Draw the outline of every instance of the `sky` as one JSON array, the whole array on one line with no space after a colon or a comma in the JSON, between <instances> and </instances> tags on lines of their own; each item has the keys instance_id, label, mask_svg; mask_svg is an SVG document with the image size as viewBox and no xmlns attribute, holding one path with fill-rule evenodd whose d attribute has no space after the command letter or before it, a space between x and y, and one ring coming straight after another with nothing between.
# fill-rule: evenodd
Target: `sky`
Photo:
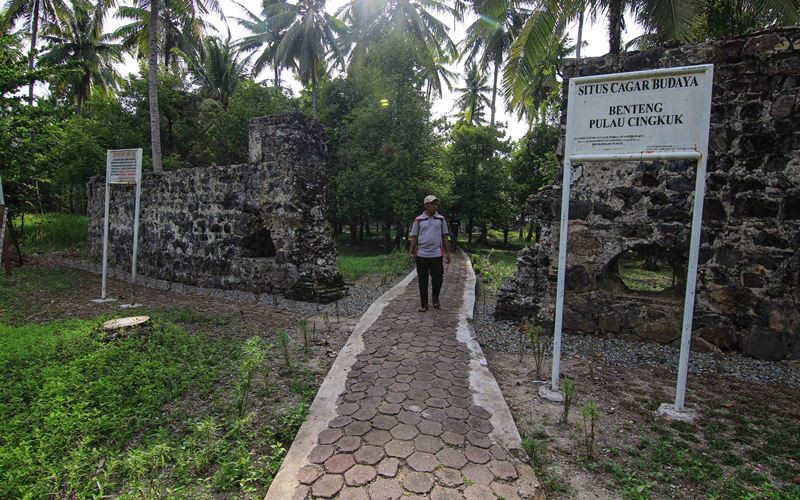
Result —
<instances>
[{"instance_id":1,"label":"sky","mask_svg":"<svg viewBox=\"0 0 800 500\"><path fill-rule=\"evenodd\" d=\"M582 51L582 57L591 57L604 55L608 52L607 29L604 18L593 24L587 19L584 28L584 38L586 45ZM243 11L231 0L219 0L221 9L228 19L227 24L214 14L207 20L218 29L221 37L225 37L229 28L234 41L248 35L247 31L239 27L238 23L231 18L244 16ZM498 93L497 102L497 121L506 123L506 135L515 141L523 136L527 130L527 124L518 120L514 115L506 112L502 99ZM452 116L457 112L453 107L457 92L449 91L445 86L442 98L435 100L432 109L433 117ZM466 28L476 19L473 14L463 22L453 25L452 16L440 18L450 26L450 38L458 44L463 40ZM630 28L623 35L623 44L642 33L641 27L627 14L625 24ZM117 69L124 74L137 71L138 66L132 57L127 56L125 62ZM260 13L261 0L241 0L241 4L254 13ZM348 0L332 0L327 3L327 11L333 14ZM125 22L110 18L107 23L106 30L112 31ZM288 83L296 94L301 88L300 82L287 77ZM463 74L463 63L454 66L449 69L459 75ZM258 76L258 81L271 77L271 70L267 69L263 74ZM577 33L577 23L570 30L570 37L575 41ZM454 82L454 87L461 87L464 81Z\"/></svg>"}]
</instances>

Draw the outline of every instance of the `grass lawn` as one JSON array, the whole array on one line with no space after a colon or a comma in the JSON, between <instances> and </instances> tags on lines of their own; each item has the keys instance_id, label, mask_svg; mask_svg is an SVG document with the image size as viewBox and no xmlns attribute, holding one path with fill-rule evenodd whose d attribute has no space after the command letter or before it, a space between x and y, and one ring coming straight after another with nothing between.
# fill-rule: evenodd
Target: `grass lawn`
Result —
<instances>
[{"instance_id":1,"label":"grass lawn","mask_svg":"<svg viewBox=\"0 0 800 500\"><path fill-rule=\"evenodd\" d=\"M152 317L153 327L147 333L106 342L99 327L104 320L125 315L118 312L67 319L63 316L84 314L92 308L81 309L96 284L83 273L28 265L14 269L12 279L0 279L0 498L91 497L263 497L302 421L329 362L325 347L304 348L297 320L287 314L279 318L263 313L263 307L245 311L235 304L228 313L209 313L196 308L191 298L181 299L188 307L169 303L135 311Z\"/></svg>"},{"instance_id":2,"label":"grass lawn","mask_svg":"<svg viewBox=\"0 0 800 500\"><path fill-rule=\"evenodd\" d=\"M83 252L88 251L87 230L87 217L83 215L52 213L41 215L37 214L25 214L24 222L19 216L14 221L16 230L21 232L20 243L24 253L43 253L58 250L75 250Z\"/></svg>"}]
</instances>

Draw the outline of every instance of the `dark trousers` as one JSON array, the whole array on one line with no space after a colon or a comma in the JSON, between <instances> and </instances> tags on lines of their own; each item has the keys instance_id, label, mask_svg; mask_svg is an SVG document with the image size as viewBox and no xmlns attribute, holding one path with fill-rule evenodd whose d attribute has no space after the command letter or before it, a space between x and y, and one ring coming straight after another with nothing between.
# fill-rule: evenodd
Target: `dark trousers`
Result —
<instances>
[{"instance_id":1,"label":"dark trousers","mask_svg":"<svg viewBox=\"0 0 800 500\"><path fill-rule=\"evenodd\" d=\"M428 306L428 277L430 273L432 279L433 295L433 302L439 302L439 295L443 281L443 257L428 258L416 256L416 266L419 285L421 306Z\"/></svg>"}]
</instances>

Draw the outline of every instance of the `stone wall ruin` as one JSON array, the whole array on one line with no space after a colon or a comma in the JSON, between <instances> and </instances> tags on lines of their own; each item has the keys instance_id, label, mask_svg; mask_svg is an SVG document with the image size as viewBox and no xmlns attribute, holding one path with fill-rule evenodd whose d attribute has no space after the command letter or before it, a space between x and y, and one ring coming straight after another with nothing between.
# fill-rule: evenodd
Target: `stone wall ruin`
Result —
<instances>
[{"instance_id":1,"label":"stone wall ruin","mask_svg":"<svg viewBox=\"0 0 800 500\"><path fill-rule=\"evenodd\" d=\"M620 55L571 61L564 70L565 79L571 77L707 63L715 64L708 167L693 330L693 348L701 350L731 349L763 360L800 359L800 172L800 28L786 28L740 38L695 45L666 46ZM688 257L695 170L695 162L692 161L588 163L578 166L571 193L564 328L568 331L639 337L665 343L676 343L680 338L686 264ZM541 227L540 242L519 254L517 275L502 287L495 314L501 319L532 315L552 329L559 239L560 185L530 197L528 210ZM675 285L659 292L633 291L620 280L619 261L632 252L672 268L677 278Z\"/></svg>"},{"instance_id":2,"label":"stone wall ruin","mask_svg":"<svg viewBox=\"0 0 800 500\"><path fill-rule=\"evenodd\" d=\"M298 300L328 302L343 296L344 284L336 266L336 253L329 226L324 217L325 149L322 126L304 115L294 113L251 120L248 164L184 169L159 173L143 172L137 272L152 278L199 287L246 291L256 293L278 293ZM113 185L111 192L108 266L130 270L134 195L133 186ZM102 256L105 183L102 177L89 182L89 238L92 255L99 260Z\"/></svg>"}]
</instances>

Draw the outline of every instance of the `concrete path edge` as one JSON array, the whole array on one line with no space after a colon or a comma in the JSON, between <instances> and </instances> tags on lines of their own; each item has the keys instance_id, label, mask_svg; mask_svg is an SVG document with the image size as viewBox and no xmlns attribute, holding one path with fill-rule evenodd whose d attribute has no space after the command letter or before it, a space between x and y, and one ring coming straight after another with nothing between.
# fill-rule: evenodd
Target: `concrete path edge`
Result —
<instances>
[{"instance_id":1,"label":"concrete path edge","mask_svg":"<svg viewBox=\"0 0 800 500\"><path fill-rule=\"evenodd\" d=\"M489 372L487 360L476 338L472 324L473 314L476 297L476 276L470 259L466 258L466 262L468 273L467 285L465 286L464 297L460 313L457 339L468 347L471 353L470 370L470 388L475 404L484 408L492 414L490 421L495 426L489 437L511 452L524 455L522 451L522 441L508 406L493 375Z\"/></svg>"}]
</instances>

